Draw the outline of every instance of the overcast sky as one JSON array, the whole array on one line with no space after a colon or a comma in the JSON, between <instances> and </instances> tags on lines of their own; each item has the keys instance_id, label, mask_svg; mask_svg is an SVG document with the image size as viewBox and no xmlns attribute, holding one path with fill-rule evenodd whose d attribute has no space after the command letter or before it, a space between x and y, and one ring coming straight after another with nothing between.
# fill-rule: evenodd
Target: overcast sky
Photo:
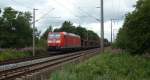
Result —
<instances>
[{"instance_id":1,"label":"overcast sky","mask_svg":"<svg viewBox=\"0 0 150 80\"><path fill-rule=\"evenodd\" d=\"M80 24L82 26L97 33L99 36L100 32L100 23L95 19L99 19L100 17L100 9L97 7L100 7L100 0L0 0L0 8L8 7L9 6L17 10L22 11L28 11L33 12L33 8L39 9L36 12L36 20L40 19L39 22L36 23L36 26L40 31L44 32L48 27L50 25L54 26L54 28L57 28L61 26L62 22L65 22L63 21L68 20L74 23L76 26ZM134 10L134 9L133 5L135 5L137 0L104 0L104 9L105 27L104 25L105 33L105 38L109 39L110 41L110 19L117 19L113 21L113 29L114 35L115 37L118 31L120 27L121 28L124 21L125 14Z\"/></svg>"}]
</instances>

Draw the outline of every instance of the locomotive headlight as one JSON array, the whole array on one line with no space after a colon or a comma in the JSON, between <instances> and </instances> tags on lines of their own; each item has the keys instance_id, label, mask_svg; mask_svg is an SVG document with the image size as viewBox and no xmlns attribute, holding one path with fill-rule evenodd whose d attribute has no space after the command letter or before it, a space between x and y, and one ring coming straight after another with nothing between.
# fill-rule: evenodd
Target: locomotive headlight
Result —
<instances>
[{"instance_id":1,"label":"locomotive headlight","mask_svg":"<svg viewBox=\"0 0 150 80\"><path fill-rule=\"evenodd\" d=\"M50 40L48 40L48 43L52 43L52 41Z\"/></svg>"},{"instance_id":2,"label":"locomotive headlight","mask_svg":"<svg viewBox=\"0 0 150 80\"><path fill-rule=\"evenodd\" d=\"M60 40L56 40L56 43L60 43L61 41Z\"/></svg>"}]
</instances>

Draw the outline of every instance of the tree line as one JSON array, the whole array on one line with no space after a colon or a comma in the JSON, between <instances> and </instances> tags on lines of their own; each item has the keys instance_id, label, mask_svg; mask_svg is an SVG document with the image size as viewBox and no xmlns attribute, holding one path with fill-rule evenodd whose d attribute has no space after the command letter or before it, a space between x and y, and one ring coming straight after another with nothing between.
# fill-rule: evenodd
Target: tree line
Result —
<instances>
[{"instance_id":1,"label":"tree line","mask_svg":"<svg viewBox=\"0 0 150 80\"><path fill-rule=\"evenodd\" d=\"M18 48L31 47L32 45L32 40L33 32L32 34L33 28L31 26L31 21L32 17L30 12L23 12L17 11L10 7L5 7L3 11L0 9L0 41L0 48ZM99 36L94 32L92 30L88 30L79 25L80 26L74 26L72 22L68 21L64 21L64 22L60 28L58 28L54 29L54 32L60 32L62 31L76 34L80 36L82 38L80 39L89 40L100 40ZM35 29L36 33L36 46L46 46L47 39L48 33L52 31L52 26L48 26L50 27L44 32L42 36L39 36L40 32L37 31L37 29ZM108 41L107 39L106 41Z\"/></svg>"},{"instance_id":2,"label":"tree line","mask_svg":"<svg viewBox=\"0 0 150 80\"><path fill-rule=\"evenodd\" d=\"M48 33L51 32L65 32L72 33L76 34L80 36L82 40L95 41L100 41L100 37L97 35L98 34L91 30L88 30L80 25L78 26L74 26L72 22L68 21L64 21L61 27L59 28L55 28L57 29L52 30L52 26L49 26L49 27L41 37L42 40L47 40ZM110 45L110 41L109 43L108 39L105 38L104 40L104 44L105 46L109 46Z\"/></svg>"},{"instance_id":3,"label":"tree line","mask_svg":"<svg viewBox=\"0 0 150 80\"><path fill-rule=\"evenodd\" d=\"M0 16L0 48L16 48L20 47L18 48L22 47L31 46L32 42L32 30L30 22L32 17L30 12L23 12L17 11L10 7L6 7L2 13L2 10L0 10L1 11L0 14L3 16Z\"/></svg>"},{"instance_id":4,"label":"tree line","mask_svg":"<svg viewBox=\"0 0 150 80\"><path fill-rule=\"evenodd\" d=\"M125 50L131 53L138 54L136 53L140 54L145 53L150 53L150 0L138 0L136 5L134 6L135 8L136 9L132 12L127 14L125 20L123 27L123 28L120 29L116 40L115 45L117 47Z\"/></svg>"},{"instance_id":5,"label":"tree line","mask_svg":"<svg viewBox=\"0 0 150 80\"><path fill-rule=\"evenodd\" d=\"M81 26L80 25L76 27L77 26L73 26L73 25L74 24L69 21L65 21L62 25L62 27L54 30L54 32L60 32L64 31L69 33L73 33L78 35L82 38L80 39L89 40L100 40L99 36L94 32L92 30L88 30L85 28Z\"/></svg>"}]
</instances>

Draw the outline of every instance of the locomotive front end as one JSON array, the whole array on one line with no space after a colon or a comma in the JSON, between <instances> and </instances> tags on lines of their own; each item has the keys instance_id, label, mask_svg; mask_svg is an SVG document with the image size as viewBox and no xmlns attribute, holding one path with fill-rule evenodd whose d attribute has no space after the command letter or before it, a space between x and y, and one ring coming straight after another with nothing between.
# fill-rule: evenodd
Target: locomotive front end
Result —
<instances>
[{"instance_id":1,"label":"locomotive front end","mask_svg":"<svg viewBox=\"0 0 150 80\"><path fill-rule=\"evenodd\" d=\"M61 38L61 34L59 33L49 33L48 36L48 50L55 50L60 49L61 45L61 41L62 43Z\"/></svg>"}]
</instances>

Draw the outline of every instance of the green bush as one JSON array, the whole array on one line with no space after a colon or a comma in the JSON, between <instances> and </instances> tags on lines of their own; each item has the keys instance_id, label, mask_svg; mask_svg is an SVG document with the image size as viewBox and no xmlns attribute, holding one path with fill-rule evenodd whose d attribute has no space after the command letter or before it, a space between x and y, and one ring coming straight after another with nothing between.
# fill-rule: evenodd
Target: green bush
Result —
<instances>
[{"instance_id":1,"label":"green bush","mask_svg":"<svg viewBox=\"0 0 150 80\"><path fill-rule=\"evenodd\" d=\"M27 46L31 46L32 42L32 31L31 24L30 22L32 17L30 12L21 12L14 9L10 7L7 7L2 10L4 11L0 13L1 17L0 15L0 48L22 48Z\"/></svg>"},{"instance_id":2,"label":"green bush","mask_svg":"<svg viewBox=\"0 0 150 80\"><path fill-rule=\"evenodd\" d=\"M32 48L23 48L20 50L13 49L9 49L2 51L0 51L0 63L2 61L16 59L21 58L32 57L33 56L32 53ZM40 55L40 57L43 56L48 56L48 52L47 52L46 48L36 48L35 51L35 56L39 57Z\"/></svg>"},{"instance_id":3,"label":"green bush","mask_svg":"<svg viewBox=\"0 0 150 80\"><path fill-rule=\"evenodd\" d=\"M110 54L106 53L95 57L84 63L78 64L79 65L74 64L68 65L70 66L66 66L61 70L59 70L52 74L50 80L150 80L150 63L150 59L145 59L144 57L138 56L133 56L129 54L125 53L121 54Z\"/></svg>"},{"instance_id":4,"label":"green bush","mask_svg":"<svg viewBox=\"0 0 150 80\"><path fill-rule=\"evenodd\" d=\"M136 53L134 54L140 53L140 54L149 52L150 54L149 50L150 46L150 14L149 16L150 12L150 0L138 0L137 4L134 6L136 7L135 10L131 13L127 14L122 30L121 28L118 34L116 42L116 46L118 46L118 47L126 50L132 53Z\"/></svg>"},{"instance_id":5,"label":"green bush","mask_svg":"<svg viewBox=\"0 0 150 80\"><path fill-rule=\"evenodd\" d=\"M36 47L38 48L42 48L46 49L47 47L47 39L40 39L36 41Z\"/></svg>"},{"instance_id":6,"label":"green bush","mask_svg":"<svg viewBox=\"0 0 150 80\"><path fill-rule=\"evenodd\" d=\"M3 61L8 60L21 58L28 57L32 56L32 53L29 51L20 51L9 49L1 52L0 53L0 61Z\"/></svg>"}]
</instances>

